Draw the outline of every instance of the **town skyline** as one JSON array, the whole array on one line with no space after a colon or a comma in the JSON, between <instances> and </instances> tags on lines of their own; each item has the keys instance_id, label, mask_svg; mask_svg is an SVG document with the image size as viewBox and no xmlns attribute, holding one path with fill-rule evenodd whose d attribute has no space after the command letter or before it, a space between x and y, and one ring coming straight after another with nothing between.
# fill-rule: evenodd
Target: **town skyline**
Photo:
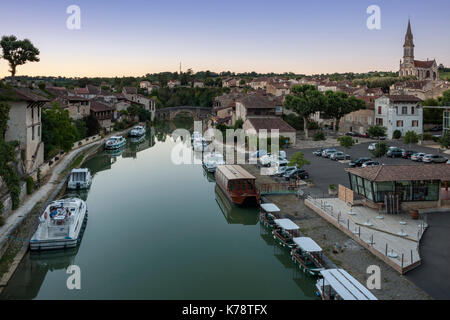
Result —
<instances>
[{"instance_id":1,"label":"town skyline","mask_svg":"<svg viewBox=\"0 0 450 320\"><path fill-rule=\"evenodd\" d=\"M166 4L155 2L150 4L140 1L112 4L101 1L90 3L83 1L77 3L81 11L81 30L70 30L66 28L66 8L72 4L66 0L47 6L52 1L31 2L26 0L19 18L8 15L9 10L2 10L0 16L2 35L14 34L19 38L28 38L41 50L40 62L27 64L18 68L17 76L116 77L131 76L138 77L147 73L178 72L180 60L183 70L222 72L229 71L236 73L252 72L263 73L327 74L348 72L361 73L372 71L398 71L405 31L410 17L418 59L436 59L437 64L450 65L450 57L445 53L450 51L450 43L443 41L450 24L444 18L450 6L447 2L435 0L425 4L415 1L399 4L379 0L377 4L381 10L381 30L369 30L365 24L369 15L365 11L372 3L367 1L333 4L330 0L320 4L300 4L282 0L278 5L264 3L257 7L250 1L240 5L240 10L233 15L232 4L228 2L229 6L196 1L190 6L180 1L171 6L181 9L173 12ZM9 76L8 64L0 59L0 77ZM5 9L17 10L17 4L8 3Z\"/></svg>"}]
</instances>

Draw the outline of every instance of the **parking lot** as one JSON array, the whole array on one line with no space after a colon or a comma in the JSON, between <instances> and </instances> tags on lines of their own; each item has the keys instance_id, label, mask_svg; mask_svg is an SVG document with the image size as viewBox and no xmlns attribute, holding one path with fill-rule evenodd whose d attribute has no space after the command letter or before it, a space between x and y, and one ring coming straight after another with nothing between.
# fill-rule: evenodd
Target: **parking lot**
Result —
<instances>
[{"instance_id":1,"label":"parking lot","mask_svg":"<svg viewBox=\"0 0 450 320\"><path fill-rule=\"evenodd\" d=\"M290 148L286 150L288 158L295 152L300 151L304 153L305 158L309 160L311 164L304 167L309 173L310 179L314 182L314 187L309 191L313 194L319 196L327 193L330 184L340 184L349 187L349 181L347 172L343 169L349 168L348 163L342 163L314 155L313 152L319 148L298 149L294 148ZM380 158L374 158L368 148L370 142L355 145L349 149L344 148L339 146L334 148L350 155L352 160L362 157L368 157L383 164L403 164L420 165L423 163L401 158L389 158L385 156ZM419 152L440 154L449 159L450 155L440 152L436 149L432 148L415 145L408 146L396 141L385 141L388 146L395 146L407 150L413 150ZM434 164L426 164L431 166Z\"/></svg>"}]
</instances>

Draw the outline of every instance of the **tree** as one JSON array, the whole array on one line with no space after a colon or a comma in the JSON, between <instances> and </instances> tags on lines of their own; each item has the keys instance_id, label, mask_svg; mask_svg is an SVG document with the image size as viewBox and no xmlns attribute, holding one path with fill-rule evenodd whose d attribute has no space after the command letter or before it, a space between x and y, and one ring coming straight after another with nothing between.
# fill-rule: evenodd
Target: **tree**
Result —
<instances>
[{"instance_id":1,"label":"tree","mask_svg":"<svg viewBox=\"0 0 450 320\"><path fill-rule=\"evenodd\" d=\"M387 144L383 142L380 142L375 145L375 149L371 151L372 155L377 158L384 156L387 152L389 148Z\"/></svg>"},{"instance_id":2,"label":"tree","mask_svg":"<svg viewBox=\"0 0 450 320\"><path fill-rule=\"evenodd\" d=\"M353 146L355 142L351 136L341 136L343 137L339 137L338 140L341 146L347 148L347 149L352 147Z\"/></svg>"},{"instance_id":3,"label":"tree","mask_svg":"<svg viewBox=\"0 0 450 320\"><path fill-rule=\"evenodd\" d=\"M393 134L392 138L395 139L400 139L402 135L401 131L399 130L395 130L393 133Z\"/></svg>"},{"instance_id":4,"label":"tree","mask_svg":"<svg viewBox=\"0 0 450 320\"><path fill-rule=\"evenodd\" d=\"M418 143L419 139L418 135L413 131L407 131L404 136L403 139L403 143L406 144L414 144Z\"/></svg>"},{"instance_id":5,"label":"tree","mask_svg":"<svg viewBox=\"0 0 450 320\"><path fill-rule=\"evenodd\" d=\"M12 35L10 36L3 36L0 42L1 47L3 52L2 57L9 62L11 77L13 83L15 82L15 78L16 70L17 66L22 65L29 61L32 62L39 62L39 50L32 44L30 40L26 39L22 40L18 40L16 36Z\"/></svg>"},{"instance_id":6,"label":"tree","mask_svg":"<svg viewBox=\"0 0 450 320\"><path fill-rule=\"evenodd\" d=\"M439 140L439 142L442 148L448 149L450 146L450 133L447 131L445 131Z\"/></svg>"},{"instance_id":7,"label":"tree","mask_svg":"<svg viewBox=\"0 0 450 320\"><path fill-rule=\"evenodd\" d=\"M42 115L42 140L44 143L44 157L47 159L61 150L65 152L70 151L77 138L78 134L76 127L72 125L68 111L61 108L56 102L50 109L43 110Z\"/></svg>"},{"instance_id":8,"label":"tree","mask_svg":"<svg viewBox=\"0 0 450 320\"><path fill-rule=\"evenodd\" d=\"M301 168L305 165L309 165L310 163L311 162L304 158L304 154L301 152L295 152L291 157L289 164L290 166L294 166L294 165L300 168Z\"/></svg>"},{"instance_id":9,"label":"tree","mask_svg":"<svg viewBox=\"0 0 450 320\"><path fill-rule=\"evenodd\" d=\"M334 132L336 132L339 121L342 117L349 113L365 108L365 103L363 100L353 97L354 96L349 97L346 93L338 91L339 92L327 91L325 94L325 114L334 120L335 125L333 127Z\"/></svg>"},{"instance_id":10,"label":"tree","mask_svg":"<svg viewBox=\"0 0 450 320\"><path fill-rule=\"evenodd\" d=\"M307 120L310 115L318 111L323 111L325 102L323 94L317 90L315 86L311 85L296 85L291 88L291 94L287 95L284 102L285 107L296 112L299 116L303 118L303 129L305 133L305 137L308 138Z\"/></svg>"},{"instance_id":11,"label":"tree","mask_svg":"<svg viewBox=\"0 0 450 320\"><path fill-rule=\"evenodd\" d=\"M92 114L90 114L90 115L84 118L86 125L87 132L87 136L91 136L95 135L99 133L101 128L100 124L97 118Z\"/></svg>"},{"instance_id":12,"label":"tree","mask_svg":"<svg viewBox=\"0 0 450 320\"><path fill-rule=\"evenodd\" d=\"M380 138L386 136L386 128L382 126L378 125L372 125L374 126L369 126L367 132L370 137Z\"/></svg>"}]
</instances>

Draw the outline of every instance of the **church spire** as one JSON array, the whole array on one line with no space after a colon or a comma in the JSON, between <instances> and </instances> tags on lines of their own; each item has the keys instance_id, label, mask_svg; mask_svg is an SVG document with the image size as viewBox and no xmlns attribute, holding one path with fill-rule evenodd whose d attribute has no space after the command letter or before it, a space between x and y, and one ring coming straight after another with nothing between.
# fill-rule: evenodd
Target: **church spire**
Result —
<instances>
[{"instance_id":1,"label":"church spire","mask_svg":"<svg viewBox=\"0 0 450 320\"><path fill-rule=\"evenodd\" d=\"M408 24L407 31L405 36L405 40L404 47L410 46L408 47L414 47L413 38L413 33L412 35L410 20L408 20Z\"/></svg>"}]
</instances>

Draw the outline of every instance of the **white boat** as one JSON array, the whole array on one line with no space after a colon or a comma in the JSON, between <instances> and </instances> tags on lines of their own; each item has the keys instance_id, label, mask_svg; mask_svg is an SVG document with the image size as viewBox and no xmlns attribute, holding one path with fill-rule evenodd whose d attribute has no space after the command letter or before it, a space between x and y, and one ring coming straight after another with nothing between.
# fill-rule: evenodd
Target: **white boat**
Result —
<instances>
[{"instance_id":1,"label":"white boat","mask_svg":"<svg viewBox=\"0 0 450 320\"><path fill-rule=\"evenodd\" d=\"M194 140L193 145L193 146L194 151L200 151L198 152L204 151L207 147L208 146L207 142L203 139L201 140Z\"/></svg>"},{"instance_id":2,"label":"white boat","mask_svg":"<svg viewBox=\"0 0 450 320\"><path fill-rule=\"evenodd\" d=\"M145 127L143 126L138 125L131 129L130 133L129 131L129 136L132 137L139 137L145 135L146 131Z\"/></svg>"},{"instance_id":3,"label":"white boat","mask_svg":"<svg viewBox=\"0 0 450 320\"><path fill-rule=\"evenodd\" d=\"M75 247L81 241L81 237L85 227L85 221L87 218L87 208L86 204L83 200L76 198L70 198L53 201L49 204L39 219L39 224L37 229L30 241L30 250L42 250L61 249Z\"/></svg>"},{"instance_id":4,"label":"white boat","mask_svg":"<svg viewBox=\"0 0 450 320\"><path fill-rule=\"evenodd\" d=\"M108 149L118 149L122 147L126 144L126 139L121 136L111 136L105 143L105 148Z\"/></svg>"},{"instance_id":5,"label":"white boat","mask_svg":"<svg viewBox=\"0 0 450 320\"><path fill-rule=\"evenodd\" d=\"M201 133L196 131L195 130L192 134L191 138L191 142L193 142L197 140L201 140L203 137Z\"/></svg>"},{"instance_id":6,"label":"white boat","mask_svg":"<svg viewBox=\"0 0 450 320\"><path fill-rule=\"evenodd\" d=\"M216 171L216 167L220 165L224 165L225 163L223 155L221 153L213 152L207 155L206 155L204 159L203 164L205 168L208 172L212 173Z\"/></svg>"},{"instance_id":7,"label":"white boat","mask_svg":"<svg viewBox=\"0 0 450 320\"><path fill-rule=\"evenodd\" d=\"M70 174L67 188L70 189L85 189L90 187L91 183L91 179L92 179L90 171L86 168L82 168L78 169L73 169Z\"/></svg>"}]
</instances>

